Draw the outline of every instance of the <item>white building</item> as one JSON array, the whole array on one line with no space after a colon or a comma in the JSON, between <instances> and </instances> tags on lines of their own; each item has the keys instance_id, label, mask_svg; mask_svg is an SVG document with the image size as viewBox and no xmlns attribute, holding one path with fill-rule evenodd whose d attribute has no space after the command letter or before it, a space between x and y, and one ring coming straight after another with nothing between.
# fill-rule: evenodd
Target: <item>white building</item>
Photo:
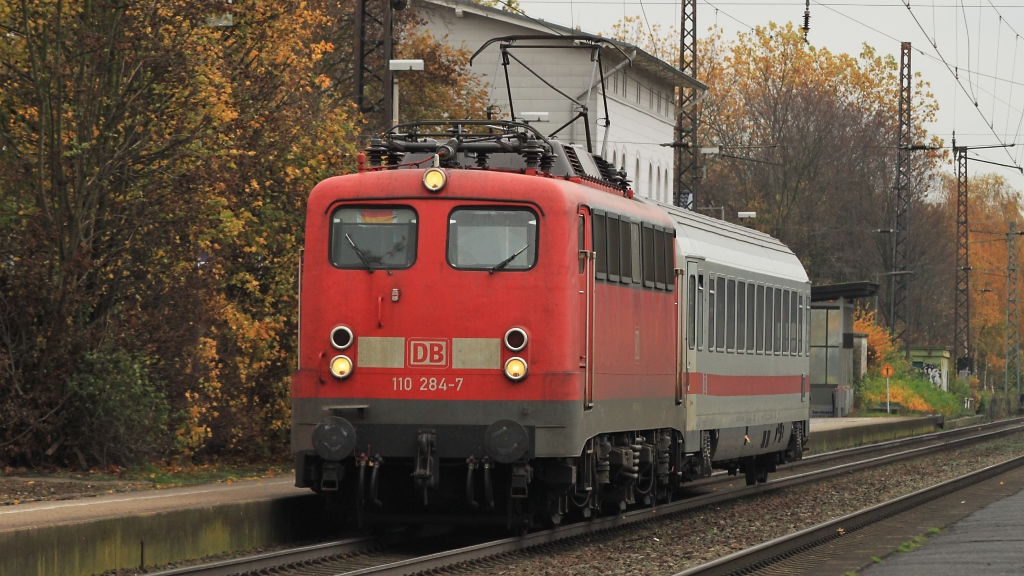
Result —
<instances>
[{"instance_id":1,"label":"white building","mask_svg":"<svg viewBox=\"0 0 1024 576\"><path fill-rule=\"evenodd\" d=\"M588 46L562 37L576 35L594 36L551 23L461 0L420 0L415 4L418 15L426 21L425 28L437 39L474 52L494 38L529 35L546 37L541 39L516 41L509 50L508 85L505 80L499 41L489 45L474 58L472 68L490 88L490 102L499 111L497 117L508 119L513 110L517 119L531 119L523 113L548 113L545 123L530 122L540 131L549 134L570 122L557 136L561 140L579 144L586 144L586 126L582 120L571 121L581 107L557 92L562 92L588 107L591 139L594 152L626 171L636 194L666 203L672 203L673 148L661 145L674 141L675 108L673 95L676 87L693 87L703 92L707 87L663 61L632 45L618 41L602 44L600 51L607 95L602 93L600 80ZM533 48L529 45L576 47L572 49ZM508 97L509 84L512 92L512 107ZM603 97L607 96L607 122ZM526 68L537 73L543 81Z\"/></svg>"}]
</instances>

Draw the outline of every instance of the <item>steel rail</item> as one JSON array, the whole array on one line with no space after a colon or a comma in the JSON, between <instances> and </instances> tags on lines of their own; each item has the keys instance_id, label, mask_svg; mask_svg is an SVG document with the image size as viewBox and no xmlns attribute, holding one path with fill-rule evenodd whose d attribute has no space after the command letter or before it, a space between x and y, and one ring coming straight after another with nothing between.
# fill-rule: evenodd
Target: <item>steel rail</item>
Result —
<instances>
[{"instance_id":1,"label":"steel rail","mask_svg":"<svg viewBox=\"0 0 1024 576\"><path fill-rule=\"evenodd\" d=\"M939 445L946 445L960 438L975 438L977 432L983 430L991 430L996 433L1003 431L1010 433L1021 430L1024 423L1024 418L1011 418L977 425L925 434L816 454L806 455L803 459L786 464L783 473L816 466L833 461L859 457L865 454L870 454L935 442ZM707 478L697 480L686 486L690 488L701 488L733 481L734 477L727 476L726 471L720 471Z\"/></svg>"},{"instance_id":2,"label":"steel rail","mask_svg":"<svg viewBox=\"0 0 1024 576\"><path fill-rule=\"evenodd\" d=\"M761 569L855 532L871 525L906 512L945 496L995 477L1024 465L1024 455L892 500L735 553L678 573L672 576L722 576L736 574L745 574L754 569Z\"/></svg>"},{"instance_id":3,"label":"steel rail","mask_svg":"<svg viewBox=\"0 0 1024 576\"><path fill-rule=\"evenodd\" d=\"M248 557L231 559L193 566L189 566L149 573L149 576L230 576L247 572L254 572L315 562L329 557L362 553L381 547L410 540L409 539L429 536L447 532L446 528L431 528L422 530L417 529L398 531L380 536L361 536L341 540L270 552Z\"/></svg>"},{"instance_id":4,"label":"steel rail","mask_svg":"<svg viewBox=\"0 0 1024 576\"><path fill-rule=\"evenodd\" d=\"M479 561L499 555L634 524L681 514L711 505L825 480L843 474L881 466L957 447L981 442L1024 431L1024 423L1009 427L934 444L783 477L761 484L689 497L679 501L626 512L615 516L602 517L528 534L342 573L346 576L414 574ZM414 536L404 532L387 535L386 540L372 537L356 538L196 566L151 573L155 576L225 576L277 568L274 573L287 573L286 567L325 559L331 556L363 552L428 534L421 532ZM845 456L857 456L861 454L900 448L907 439L838 451ZM927 436L934 437L952 432L977 431L977 426ZM818 463L825 463L821 459L834 453L826 453L819 456Z\"/></svg>"},{"instance_id":5,"label":"steel rail","mask_svg":"<svg viewBox=\"0 0 1024 576\"><path fill-rule=\"evenodd\" d=\"M955 446L983 441L1017 432L1024 431L1024 426L1017 426L1009 430L999 430L940 444L912 449L897 453L790 476L759 485L741 487L731 492L718 492L690 498L682 501L629 512L613 517L601 518L526 535L458 549L351 572L346 572L344 576L397 576L427 572L472 562L499 555L631 524L674 515L710 505L819 481L850 472L876 467L948 449Z\"/></svg>"}]
</instances>

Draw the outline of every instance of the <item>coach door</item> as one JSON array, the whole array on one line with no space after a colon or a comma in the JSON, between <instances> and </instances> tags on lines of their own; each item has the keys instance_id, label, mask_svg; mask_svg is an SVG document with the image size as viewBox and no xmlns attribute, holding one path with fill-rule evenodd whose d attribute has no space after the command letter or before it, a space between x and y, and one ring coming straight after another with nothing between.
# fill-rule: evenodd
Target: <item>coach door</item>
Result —
<instances>
[{"instance_id":1,"label":"coach door","mask_svg":"<svg viewBox=\"0 0 1024 576\"><path fill-rule=\"evenodd\" d=\"M688 257L685 262L685 274L677 277L677 292L683 300L679 308L679 330L678 341L682 343L678 357L677 374L677 402L684 405L687 392L692 390L696 382L698 352L703 348L705 280L702 268L705 260Z\"/></svg>"},{"instance_id":2,"label":"coach door","mask_svg":"<svg viewBox=\"0 0 1024 576\"><path fill-rule=\"evenodd\" d=\"M594 308L594 290L595 274L593 268L595 259L589 222L589 209L581 207L578 213L578 277L580 330L579 341L579 366L583 376L584 410L593 409L593 381L594 367L593 356Z\"/></svg>"}]
</instances>

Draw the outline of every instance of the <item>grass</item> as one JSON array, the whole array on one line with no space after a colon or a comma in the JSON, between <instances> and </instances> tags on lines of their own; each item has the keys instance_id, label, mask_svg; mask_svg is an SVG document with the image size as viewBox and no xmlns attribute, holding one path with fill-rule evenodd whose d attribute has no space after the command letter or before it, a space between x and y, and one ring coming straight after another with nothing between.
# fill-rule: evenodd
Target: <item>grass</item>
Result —
<instances>
[{"instance_id":1,"label":"grass","mask_svg":"<svg viewBox=\"0 0 1024 576\"><path fill-rule=\"evenodd\" d=\"M199 465L182 465L171 463L153 463L125 468L113 466L89 470L88 472L70 472L58 469L36 470L5 468L0 470L0 476L12 476L28 478L37 477L59 478L74 481L102 482L109 481L150 483L158 487L186 486L214 482L232 482L238 480L273 477L293 474L293 465L289 460L269 461L250 463L242 462L225 462L215 461Z\"/></svg>"},{"instance_id":2,"label":"grass","mask_svg":"<svg viewBox=\"0 0 1024 576\"><path fill-rule=\"evenodd\" d=\"M273 477L292 473L293 465L276 462L251 464L221 464L217 463L187 466L167 465L147 465L130 468L117 475L118 480L145 481L164 486L180 486L216 482L228 482L247 479Z\"/></svg>"},{"instance_id":3,"label":"grass","mask_svg":"<svg viewBox=\"0 0 1024 576\"><path fill-rule=\"evenodd\" d=\"M896 551L903 553L913 551L921 546L932 536L941 532L939 528L930 528L923 534L916 536L912 539L899 545ZM876 564L883 562L883 558L872 556L871 561ZM857 571L848 571L843 576L857 576Z\"/></svg>"}]
</instances>

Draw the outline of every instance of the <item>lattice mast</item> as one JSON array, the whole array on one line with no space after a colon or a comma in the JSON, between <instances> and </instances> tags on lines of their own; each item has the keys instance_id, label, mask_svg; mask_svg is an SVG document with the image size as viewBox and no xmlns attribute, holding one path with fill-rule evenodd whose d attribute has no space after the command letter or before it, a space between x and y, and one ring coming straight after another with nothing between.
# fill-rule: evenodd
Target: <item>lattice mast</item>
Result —
<instances>
[{"instance_id":1,"label":"lattice mast","mask_svg":"<svg viewBox=\"0 0 1024 576\"><path fill-rule=\"evenodd\" d=\"M394 10L392 0L357 0L355 13L354 64L354 98L359 108L369 121L370 129L383 131L389 126L392 107L392 73L389 68L389 62L394 56L393 30Z\"/></svg>"},{"instance_id":2,"label":"lattice mast","mask_svg":"<svg viewBox=\"0 0 1024 576\"><path fill-rule=\"evenodd\" d=\"M969 273L971 269L969 262L969 216L968 207L967 148L955 146L955 137L952 144L957 177L957 238L956 261L956 287L954 311L954 356L958 372L964 371L969 375L973 369L970 342L970 322Z\"/></svg>"},{"instance_id":3,"label":"lattice mast","mask_svg":"<svg viewBox=\"0 0 1024 576\"><path fill-rule=\"evenodd\" d=\"M674 204L692 210L695 205L695 193L697 181L699 176L698 163L700 151L697 138L698 120L696 103L698 94L696 87L680 87L677 111L677 120L675 134L675 155L676 177L674 197ZM683 0L680 32L679 69L691 78L697 79L696 0ZM683 145L684 138L688 138L688 145Z\"/></svg>"},{"instance_id":4,"label":"lattice mast","mask_svg":"<svg viewBox=\"0 0 1024 576\"><path fill-rule=\"evenodd\" d=\"M1007 271L1006 340L1006 377L1003 391L1007 394L1012 382L1016 384L1017 392L1020 396L1020 361L1019 338L1019 314L1017 302L1017 238L1018 234L1015 220L1008 224L1007 243L1008 262Z\"/></svg>"},{"instance_id":5,"label":"lattice mast","mask_svg":"<svg viewBox=\"0 0 1024 576\"><path fill-rule=\"evenodd\" d=\"M898 116L899 114L899 127L897 155L897 182L895 199L892 288L890 321L894 339L902 339L905 350L905 356L909 357L910 349L910 335L909 276L907 272L910 224L910 200L911 196L909 178L912 141L911 126L911 44L903 41L901 49L900 84Z\"/></svg>"}]
</instances>

